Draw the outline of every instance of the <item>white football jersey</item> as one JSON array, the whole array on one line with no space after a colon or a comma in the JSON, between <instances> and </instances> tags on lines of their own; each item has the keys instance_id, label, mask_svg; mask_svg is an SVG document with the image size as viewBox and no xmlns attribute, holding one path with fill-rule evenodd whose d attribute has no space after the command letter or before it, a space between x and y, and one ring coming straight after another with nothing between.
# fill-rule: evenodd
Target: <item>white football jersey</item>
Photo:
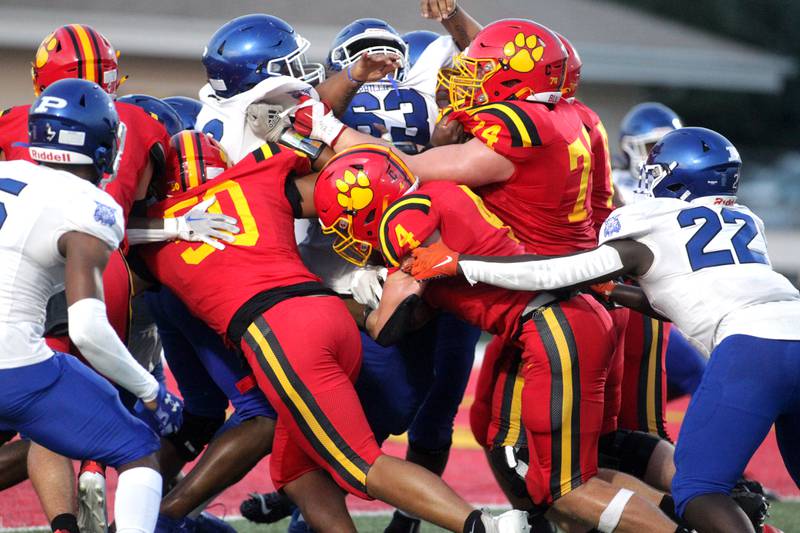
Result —
<instances>
[{"instance_id":1,"label":"white football jersey","mask_svg":"<svg viewBox=\"0 0 800 533\"><path fill-rule=\"evenodd\" d=\"M675 199L661 198L643 200L615 210L602 226L599 236L600 243L621 239L633 239L649 247L654 257L653 264L647 273L639 278L639 283L654 310L673 321L680 330L708 353L727 336L741 334L770 339L800 340L800 293L785 277L773 271L768 256L763 222L745 206L736 204L731 197L715 198L711 197L688 202Z\"/></svg>"},{"instance_id":2,"label":"white football jersey","mask_svg":"<svg viewBox=\"0 0 800 533\"><path fill-rule=\"evenodd\" d=\"M238 162L265 142L263 138L257 137L248 124L246 118L247 108L252 104L262 102L279 105L288 108L298 105L300 96L307 95L318 98L315 90L307 83L288 76L278 76L265 79L251 89L229 98L218 97L210 84L206 84L199 92L199 98L203 105L196 119L196 129L209 133L223 146L233 163Z\"/></svg>"},{"instance_id":3,"label":"white football jersey","mask_svg":"<svg viewBox=\"0 0 800 533\"><path fill-rule=\"evenodd\" d=\"M58 251L58 240L64 233L75 231L91 235L105 242L112 249L117 248L124 234L122 210L112 197L92 184L69 173L55 170L24 161L0 162L0 368L11 368L29 365L45 360L53 354L43 340L46 305L50 297L63 289L65 260Z\"/></svg>"},{"instance_id":4,"label":"white football jersey","mask_svg":"<svg viewBox=\"0 0 800 533\"><path fill-rule=\"evenodd\" d=\"M428 145L439 111L435 97L438 71L444 67L451 66L453 57L459 52L450 36L442 36L427 46L411 69L407 71L403 80L394 84L386 79L373 83L364 84L354 97L347 111L341 118L345 124L364 133L384 139L404 148L409 146L414 152Z\"/></svg>"}]
</instances>

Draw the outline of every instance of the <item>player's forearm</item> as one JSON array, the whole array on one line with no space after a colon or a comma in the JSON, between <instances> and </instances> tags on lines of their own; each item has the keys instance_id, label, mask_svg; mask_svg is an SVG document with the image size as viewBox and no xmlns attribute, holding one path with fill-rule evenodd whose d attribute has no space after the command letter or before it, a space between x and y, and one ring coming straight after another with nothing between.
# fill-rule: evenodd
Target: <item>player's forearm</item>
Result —
<instances>
[{"instance_id":1,"label":"player's forearm","mask_svg":"<svg viewBox=\"0 0 800 533\"><path fill-rule=\"evenodd\" d=\"M328 104L336 116L341 116L347 109L350 102L363 83L353 80L348 74L346 69L326 79L315 88L319 95L320 99Z\"/></svg>"},{"instance_id":2,"label":"player's forearm","mask_svg":"<svg viewBox=\"0 0 800 533\"><path fill-rule=\"evenodd\" d=\"M442 24L452 37L457 47L461 50L466 49L474 38L481 30L482 26L460 6L457 5L454 12L449 18L442 20Z\"/></svg>"},{"instance_id":3,"label":"player's forearm","mask_svg":"<svg viewBox=\"0 0 800 533\"><path fill-rule=\"evenodd\" d=\"M551 290L602 282L619 276L624 270L623 262L618 251L609 246L602 246L591 251L569 256L545 259L538 259L534 256L519 256L499 258L471 256L462 255L459 259L459 270L471 284L480 282L512 290Z\"/></svg>"},{"instance_id":4,"label":"player's forearm","mask_svg":"<svg viewBox=\"0 0 800 533\"><path fill-rule=\"evenodd\" d=\"M646 296L640 287L633 285L626 285L618 282L614 287L608 296L609 301L625 307L630 308L638 312L656 319L669 322L670 320L654 310Z\"/></svg>"},{"instance_id":5,"label":"player's forearm","mask_svg":"<svg viewBox=\"0 0 800 533\"><path fill-rule=\"evenodd\" d=\"M108 322L105 304L100 300L93 298L84 298L71 305L68 309L69 331L70 338L94 369L112 381L118 384L145 402L153 401L158 393L159 386L154 377L135 361Z\"/></svg>"},{"instance_id":6,"label":"player's forearm","mask_svg":"<svg viewBox=\"0 0 800 533\"><path fill-rule=\"evenodd\" d=\"M392 147L392 144L384 140L358 131L347 126L335 141L332 147L336 153L337 153L357 145L366 144L377 144ZM394 150L394 152L400 156L403 154L401 150Z\"/></svg>"}]
</instances>

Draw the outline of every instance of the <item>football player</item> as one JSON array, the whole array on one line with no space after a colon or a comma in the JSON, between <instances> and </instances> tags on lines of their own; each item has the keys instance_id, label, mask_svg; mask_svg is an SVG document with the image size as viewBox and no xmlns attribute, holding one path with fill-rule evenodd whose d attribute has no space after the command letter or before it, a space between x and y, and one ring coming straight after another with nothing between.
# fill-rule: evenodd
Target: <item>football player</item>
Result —
<instances>
[{"instance_id":1,"label":"football player","mask_svg":"<svg viewBox=\"0 0 800 533\"><path fill-rule=\"evenodd\" d=\"M499 520L474 510L447 487L441 479L422 468L382 454L367 423L353 386L360 362L360 344L357 329L343 302L302 265L294 238L294 217L315 215L311 196L315 179L309 159L302 154L269 142L212 181L190 187L183 193L153 207L151 214L177 215L216 193L222 212L237 213L243 230L235 236L234 245L221 252L209 246L174 243L152 245L142 251L151 273L188 305L190 310L243 352L259 385L278 414L270 468L275 487L284 490L299 507L313 529L320 531L353 531L353 525L344 506L344 495L331 484L328 475L343 489L362 498L378 498L454 531L497 531ZM509 531L521 530L522 514L511 514L503 519L512 522ZM384 152L383 166L399 163ZM334 509L323 511L320 501ZM208 285L209 275L216 283Z\"/></svg>"},{"instance_id":2,"label":"football player","mask_svg":"<svg viewBox=\"0 0 800 533\"><path fill-rule=\"evenodd\" d=\"M107 321L100 276L112 251L117 248L124 234L122 210L111 197L96 187L103 175L112 172L118 155L120 122L110 97L97 84L83 80L63 80L47 88L30 108L29 125L30 158L42 163L41 167L26 161L3 162L0 213L0 251L4 259L2 301L3 398L0 402L0 427L19 431L54 452L80 459L97 459L118 469L120 473L115 508L118 531L152 531L161 494L161 480L155 456L159 444L155 433L125 410L111 384L71 356L48 349L42 337L47 300L65 284L69 319L69 336L95 368L137 396L158 429L180 422L173 397L133 359Z\"/></svg>"},{"instance_id":3,"label":"football player","mask_svg":"<svg viewBox=\"0 0 800 533\"><path fill-rule=\"evenodd\" d=\"M196 129L196 124L197 116L202 108L202 103L195 99L183 96L173 96L162 99L168 104L177 112L181 119L182 125L182 130L192 130Z\"/></svg>"},{"instance_id":4,"label":"football player","mask_svg":"<svg viewBox=\"0 0 800 533\"><path fill-rule=\"evenodd\" d=\"M371 158L389 149L360 145L336 155L320 173L313 198L323 227L337 235L335 249L344 257L370 257L375 250L394 271L387 279L379 306L365 320L369 332L380 344L396 342L420 319L420 296L432 306L444 309L519 348L523 376L511 386L521 388L521 410L528 441L533 451L526 477L527 489L539 513L548 510L548 516L562 525L575 523L608 531L676 531L676 526L651 501L663 496L634 479L619 473L597 472L597 445L603 413L603 387L612 345L596 341L611 333L611 322L605 310L592 297L536 293L517 293L458 282L419 284L398 268L411 257L411 251L425 242L443 241L461 250L480 250L489 255L523 254L525 249L512 230L487 208L482 199L466 187L449 182L427 182L414 191L402 186L403 181L412 179L406 166L388 167L373 164ZM624 487L634 487L644 493L644 498ZM636 510L626 514L622 512L626 503ZM541 409L540 405L552 405L552 409ZM576 335L576 325L583 329Z\"/></svg>"},{"instance_id":5,"label":"football player","mask_svg":"<svg viewBox=\"0 0 800 533\"><path fill-rule=\"evenodd\" d=\"M735 203L742 163L737 150L724 136L703 128L683 128L667 134L655 144L641 170L641 190L651 198L618 209L602 226L599 248L568 257L540 260L530 257L473 260L445 250L419 251L413 271L419 280L449 272L461 272L472 283L481 282L518 290L544 290L602 282L626 275L638 280L641 289L609 282L600 290L610 299L672 321L712 359L684 419L675 457L677 471L671 486L678 512L699 532L745 532L754 530L729 495L752 454L775 423L783 461L796 483L800 484L800 463L797 456L800 407L798 361L800 357L800 336L795 326L800 317L800 294L787 279L773 271L767 253L763 222L746 207ZM755 363L759 369L757 376L750 371Z\"/></svg>"},{"instance_id":6,"label":"football player","mask_svg":"<svg viewBox=\"0 0 800 533\"><path fill-rule=\"evenodd\" d=\"M296 33L290 25L278 17L261 14L253 14L236 18L225 24L214 33L204 51L202 59L209 81L198 93L203 106L196 118L196 128L210 134L221 143L234 163L248 155L266 141L277 142L289 125L288 110L296 105L300 96L320 93L337 109L344 107L361 84L383 77L385 73L396 68L397 58L384 55L365 56L345 72L326 81L322 64L306 63L304 55L310 45L308 41Z\"/></svg>"}]
</instances>

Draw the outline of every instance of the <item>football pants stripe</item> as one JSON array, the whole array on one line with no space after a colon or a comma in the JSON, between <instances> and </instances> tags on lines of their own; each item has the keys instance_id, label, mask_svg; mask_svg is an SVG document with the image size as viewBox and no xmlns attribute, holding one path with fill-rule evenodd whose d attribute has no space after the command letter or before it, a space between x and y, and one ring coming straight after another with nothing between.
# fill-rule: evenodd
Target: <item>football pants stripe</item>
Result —
<instances>
[{"instance_id":1,"label":"football pants stripe","mask_svg":"<svg viewBox=\"0 0 800 533\"><path fill-rule=\"evenodd\" d=\"M573 337L567 323L568 335L562 326L562 322L553 310L557 307L552 305L533 318L541 338L550 363L551 371L551 457L550 490L553 500L557 499L580 485L579 427L580 389L577 352ZM566 321L559 309L562 318Z\"/></svg>"},{"instance_id":2,"label":"football pants stripe","mask_svg":"<svg viewBox=\"0 0 800 533\"><path fill-rule=\"evenodd\" d=\"M497 447L511 446L518 447L525 444L526 440L525 434L522 428L522 413L521 409L524 380L521 372L522 368L521 352L518 351L509 363L509 372L505 373L505 379L502 385L503 393L500 415L500 428L493 444Z\"/></svg>"},{"instance_id":3,"label":"football pants stripe","mask_svg":"<svg viewBox=\"0 0 800 533\"><path fill-rule=\"evenodd\" d=\"M311 393L295 372L287 358L273 332L263 317L258 317L248 328L244 338L248 345L258 357L259 364L285 405L289 408L297 425L317 453L332 467L342 480L359 492L366 493L366 478L370 465L353 450L336 430L324 414Z\"/></svg>"},{"instance_id":4,"label":"football pants stripe","mask_svg":"<svg viewBox=\"0 0 800 533\"><path fill-rule=\"evenodd\" d=\"M400 259L399 255L392 245L391 238L389 234L389 224L393 218L403 211L411 209L422 210L426 215L430 212L431 202L430 197L423 195L408 195L393 203L384 214L379 225L379 236L382 252L386 260L393 266L398 267Z\"/></svg>"}]
</instances>

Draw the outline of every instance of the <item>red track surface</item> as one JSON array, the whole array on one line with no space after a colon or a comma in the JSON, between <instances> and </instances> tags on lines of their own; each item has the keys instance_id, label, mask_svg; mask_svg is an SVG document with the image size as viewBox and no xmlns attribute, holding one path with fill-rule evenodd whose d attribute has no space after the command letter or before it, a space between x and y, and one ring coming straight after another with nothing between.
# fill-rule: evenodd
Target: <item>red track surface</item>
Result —
<instances>
[{"instance_id":1,"label":"red track surface","mask_svg":"<svg viewBox=\"0 0 800 533\"><path fill-rule=\"evenodd\" d=\"M494 481L482 453L469 433L467 409L472 400L475 373L471 382L457 419L453 450L444 479L468 500L477 504L502 505L505 501ZM781 495L795 498L800 497L800 493L786 472L778 452L773 430L749 464L747 474ZM26 482L18 486L0 493L0 528L46 525L46 521L30 483ZM216 514L224 516L239 515L239 502L250 492L270 490L269 474L265 459L238 484L221 495L209 509ZM676 436L688 401L680 400L669 404L667 417L671 434ZM348 498L351 509L358 511L377 511L389 509L384 504ZM387 443L383 448L388 454L401 456L405 453L402 439L398 438ZM113 515L113 488L116 482L115 472L109 472L110 500L109 512Z\"/></svg>"}]
</instances>

